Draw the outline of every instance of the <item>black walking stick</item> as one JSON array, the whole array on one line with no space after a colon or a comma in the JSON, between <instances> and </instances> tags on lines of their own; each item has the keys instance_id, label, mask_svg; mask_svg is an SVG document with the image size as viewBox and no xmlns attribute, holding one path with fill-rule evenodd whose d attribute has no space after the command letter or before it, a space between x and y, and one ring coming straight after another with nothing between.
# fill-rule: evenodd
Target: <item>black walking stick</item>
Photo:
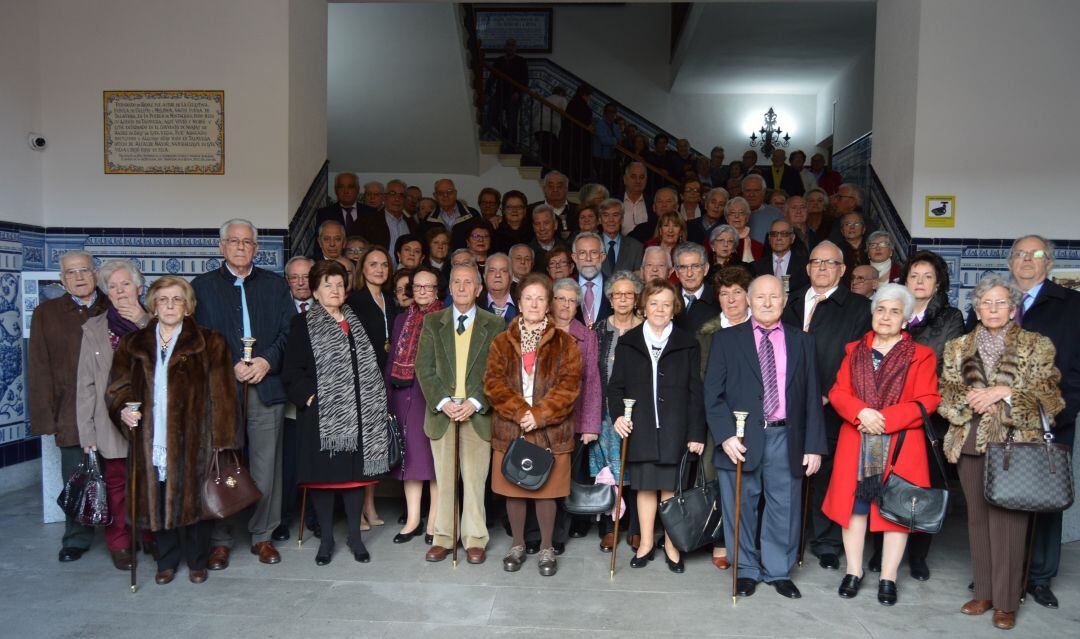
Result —
<instances>
[{"instance_id":1,"label":"black walking stick","mask_svg":"<svg viewBox=\"0 0 1080 639\"><path fill-rule=\"evenodd\" d=\"M733 525L734 529L734 543L732 569L732 601L734 606L737 600L737 587L740 543L741 495L742 461L737 461L736 466L736 479L735 512ZM745 421L749 413L744 411L733 411L736 421L736 436L739 443L743 443L745 428Z\"/></svg>"},{"instance_id":2,"label":"black walking stick","mask_svg":"<svg viewBox=\"0 0 1080 639\"><path fill-rule=\"evenodd\" d=\"M137 500L137 451L138 429L132 426L129 447L130 486L131 486L129 511L130 515L129 526L131 531L130 546L131 561L130 566L130 589L133 594L137 589L137 553L136 548L137 526L136 518ZM126 406L136 418L136 427L141 416L140 411L142 402L127 402Z\"/></svg>"}]
</instances>

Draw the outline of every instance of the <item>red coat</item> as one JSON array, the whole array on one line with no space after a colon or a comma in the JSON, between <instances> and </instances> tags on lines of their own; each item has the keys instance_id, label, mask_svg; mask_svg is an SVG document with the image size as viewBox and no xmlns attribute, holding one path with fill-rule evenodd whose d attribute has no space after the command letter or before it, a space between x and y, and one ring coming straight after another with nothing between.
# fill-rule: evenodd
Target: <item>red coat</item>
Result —
<instances>
[{"instance_id":1,"label":"red coat","mask_svg":"<svg viewBox=\"0 0 1080 639\"><path fill-rule=\"evenodd\" d=\"M880 411L885 416L886 432L894 435L905 429L909 429L895 468L886 467L886 478L893 469L908 481L923 487L930 486L926 438L922 431L922 416L915 401L921 402L929 415L933 414L940 401L936 368L936 357L932 349L916 343L911 366L905 380L899 402ZM859 422L857 414L868 405L857 397L852 384L851 365L851 353L858 342L846 344L846 355L829 396L830 403L844 422L841 427L829 486L822 508L826 516L846 528L854 506L861 438L856 426ZM894 525L881 518L877 505L872 503L869 521L870 531L907 532L906 528ZM864 339L868 344L872 344L874 332L869 332ZM896 442L895 436L891 443L888 460L892 460L892 447Z\"/></svg>"}]
</instances>

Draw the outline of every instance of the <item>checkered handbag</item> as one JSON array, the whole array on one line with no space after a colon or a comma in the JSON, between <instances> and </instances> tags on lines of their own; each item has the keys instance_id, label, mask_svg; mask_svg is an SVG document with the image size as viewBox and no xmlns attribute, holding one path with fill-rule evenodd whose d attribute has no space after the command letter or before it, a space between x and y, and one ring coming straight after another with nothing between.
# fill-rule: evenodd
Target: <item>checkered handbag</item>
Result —
<instances>
[{"instance_id":1,"label":"checkered handbag","mask_svg":"<svg viewBox=\"0 0 1080 639\"><path fill-rule=\"evenodd\" d=\"M1074 500L1074 487L1072 470L1071 447L1055 443L1048 418L1040 402L1039 409L1044 441L1027 443L1014 442L1011 427L1004 443L991 443L987 445L984 476L984 492L986 500L993 505L1005 509L1029 512L1061 512L1070 507Z\"/></svg>"}]
</instances>

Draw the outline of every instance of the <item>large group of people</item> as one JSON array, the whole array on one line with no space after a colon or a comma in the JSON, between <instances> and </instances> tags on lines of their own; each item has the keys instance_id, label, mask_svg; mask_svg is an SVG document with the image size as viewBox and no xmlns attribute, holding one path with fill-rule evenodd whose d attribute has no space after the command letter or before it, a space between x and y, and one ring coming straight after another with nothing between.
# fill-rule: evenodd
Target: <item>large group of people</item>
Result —
<instances>
[{"instance_id":1,"label":"large group of people","mask_svg":"<svg viewBox=\"0 0 1080 639\"><path fill-rule=\"evenodd\" d=\"M767 177L754 172L713 187L692 175L682 191L662 187L646 202L647 170L633 162L624 168L621 197L594 183L582 189L580 203L567 201L567 177L553 170L541 179L545 199L530 204L520 191L483 190L478 211L461 200L451 179L437 180L430 198L402 181L361 185L353 173L335 176L336 202L318 212L317 255L291 257L281 276L253 265L260 238L253 224L237 217L220 225L221 266L192 280L163 276L147 286L135 262L72 251L60 257L65 295L36 307L30 341L29 391L33 433L56 435L65 478L87 453L101 455L114 518L104 536L116 568L132 567L132 535L157 562L157 583L169 583L180 565L182 532L190 581L228 567L234 541L250 538L250 551L265 565L282 561L274 544L310 529L319 540L316 564L333 561L336 496L344 503L348 547L357 562L373 560L361 533L381 525L375 486L395 479L405 488L397 545L423 535L426 561L441 562L462 546L468 564L485 563L490 529L501 525L513 540L501 566L515 573L535 554L540 575L554 576L567 543L596 527L600 551L613 552L619 526L633 550L628 566L646 569L660 545L670 571L683 573L687 565L657 516L660 503L691 482L693 464L719 483L722 533L708 543L714 567L738 571L737 594L748 598L762 581L787 598L802 596L791 575L804 543L824 570L844 570L837 594L853 599L867 571L880 573L877 598L885 606L898 602L904 552L912 579L929 579L930 535L913 533L881 516L882 485L894 472L922 488L940 481L922 432L925 412L959 478L967 506L974 596L960 610L972 616L992 610L995 627L1012 628L1024 588L1043 606L1058 607L1050 586L1060 561L1061 513L1037 515L1029 575L1023 563L1029 515L988 504L982 493L987 444L1041 439L1039 409L1049 415L1059 442L1071 445L1080 397L1080 341L1068 323L1080 313L1080 295L1051 281L1055 246L1036 234L1017 239L1008 255L1009 278L988 274L973 291L969 318L949 303L949 270L940 255L919 250L900 263L888 234L870 229L858 187L842 183L773 197ZM241 449L261 498L228 519L206 519L200 491L212 455ZM562 507L574 484L595 482L625 485L623 517L572 515ZM509 471L527 444L545 451L550 463L538 486ZM76 561L91 545L94 530L68 519L59 560ZM772 185L795 185L781 168ZM132 485L125 459L139 470Z\"/></svg>"}]
</instances>

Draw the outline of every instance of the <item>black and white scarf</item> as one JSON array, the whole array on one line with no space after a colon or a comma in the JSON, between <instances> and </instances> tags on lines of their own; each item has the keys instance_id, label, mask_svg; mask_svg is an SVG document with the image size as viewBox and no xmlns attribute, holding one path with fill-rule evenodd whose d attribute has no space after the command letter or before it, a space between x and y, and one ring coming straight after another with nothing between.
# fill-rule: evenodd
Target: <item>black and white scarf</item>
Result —
<instances>
[{"instance_id":1,"label":"black and white scarf","mask_svg":"<svg viewBox=\"0 0 1080 639\"><path fill-rule=\"evenodd\" d=\"M358 443L362 444L365 476L372 476L388 472L389 435L386 426L388 411L386 391L373 349L360 322L348 306L340 307L350 331L346 333L321 304L314 304L305 315L315 360L319 417L320 450L333 453L357 451Z\"/></svg>"}]
</instances>

